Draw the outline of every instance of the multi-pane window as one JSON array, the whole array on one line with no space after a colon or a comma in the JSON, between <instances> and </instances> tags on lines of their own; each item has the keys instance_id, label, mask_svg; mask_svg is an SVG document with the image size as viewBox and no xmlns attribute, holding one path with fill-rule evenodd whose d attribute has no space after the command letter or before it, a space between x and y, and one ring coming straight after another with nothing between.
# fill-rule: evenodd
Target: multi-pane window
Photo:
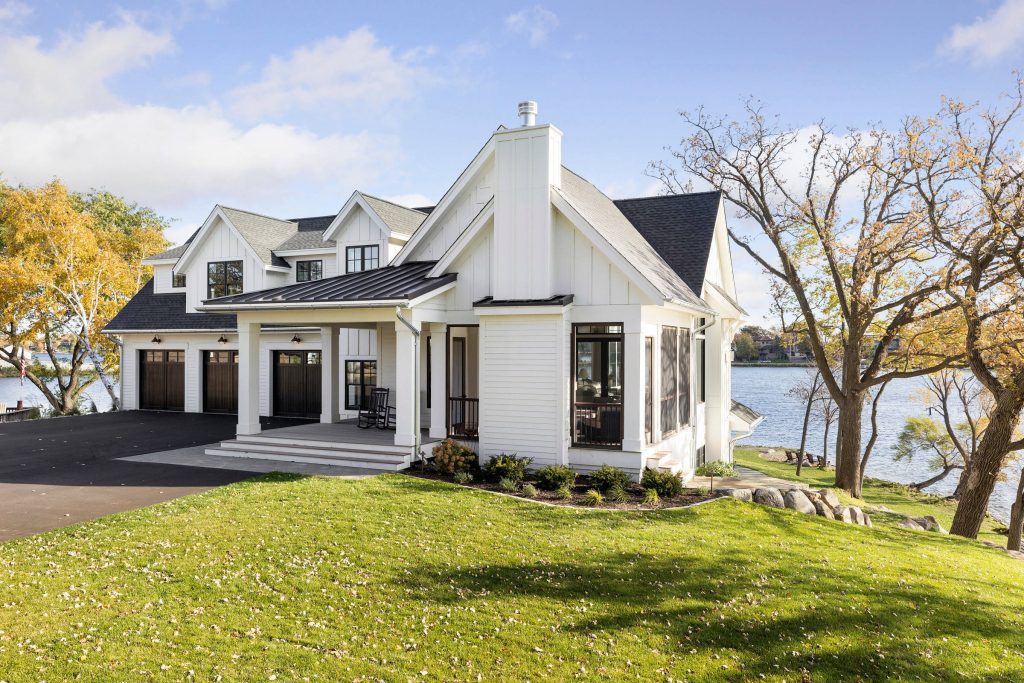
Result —
<instances>
[{"instance_id":1,"label":"multi-pane window","mask_svg":"<svg viewBox=\"0 0 1024 683\"><path fill-rule=\"evenodd\" d=\"M186 275L182 273L174 273L172 276L172 288L184 288L186 285Z\"/></svg>"},{"instance_id":2,"label":"multi-pane window","mask_svg":"<svg viewBox=\"0 0 1024 683\"><path fill-rule=\"evenodd\" d=\"M678 426L677 422L678 412L678 328L665 326L661 331L661 396L660 415L661 433L663 437L667 436L675 432Z\"/></svg>"},{"instance_id":3,"label":"multi-pane window","mask_svg":"<svg viewBox=\"0 0 1024 683\"><path fill-rule=\"evenodd\" d=\"M375 269L380 267L379 258L379 245L363 245L361 246L351 246L346 248L346 273L362 272L362 271Z\"/></svg>"},{"instance_id":4,"label":"multi-pane window","mask_svg":"<svg viewBox=\"0 0 1024 683\"><path fill-rule=\"evenodd\" d=\"M323 275L323 260L305 260L296 262L296 282L308 282L322 279Z\"/></svg>"},{"instance_id":5,"label":"multi-pane window","mask_svg":"<svg viewBox=\"0 0 1024 683\"><path fill-rule=\"evenodd\" d=\"M367 406L372 390L376 385L377 366L376 361L368 360L346 361L345 373L346 381L345 397L346 409L355 410Z\"/></svg>"},{"instance_id":6,"label":"multi-pane window","mask_svg":"<svg viewBox=\"0 0 1024 683\"><path fill-rule=\"evenodd\" d=\"M580 324L575 326L573 414L575 444L613 447L621 445L622 433L624 369L623 356L623 329L621 324Z\"/></svg>"},{"instance_id":7,"label":"multi-pane window","mask_svg":"<svg viewBox=\"0 0 1024 683\"><path fill-rule=\"evenodd\" d=\"M213 298L243 293L243 268L242 261L208 262L208 298Z\"/></svg>"},{"instance_id":8,"label":"multi-pane window","mask_svg":"<svg viewBox=\"0 0 1024 683\"><path fill-rule=\"evenodd\" d=\"M679 426L683 427L691 423L690 368L691 353L690 330L686 328L679 328L678 374L679 414Z\"/></svg>"}]
</instances>

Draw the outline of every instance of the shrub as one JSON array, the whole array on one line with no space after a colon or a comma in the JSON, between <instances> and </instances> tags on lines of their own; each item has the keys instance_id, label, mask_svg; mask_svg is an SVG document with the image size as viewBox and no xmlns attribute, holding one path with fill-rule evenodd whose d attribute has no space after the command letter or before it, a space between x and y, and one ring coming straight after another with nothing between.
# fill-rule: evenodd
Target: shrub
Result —
<instances>
[{"instance_id":1,"label":"shrub","mask_svg":"<svg viewBox=\"0 0 1024 683\"><path fill-rule=\"evenodd\" d=\"M537 488L532 484L526 484L522 487L521 491L525 496L531 498L535 498L538 494Z\"/></svg>"},{"instance_id":2,"label":"shrub","mask_svg":"<svg viewBox=\"0 0 1024 683\"><path fill-rule=\"evenodd\" d=\"M532 458L522 458L518 457L514 454L501 454L492 456L483 468L485 475L494 481L499 481L504 478L509 478L516 482L521 481L525 476L526 469L532 461Z\"/></svg>"},{"instance_id":3,"label":"shrub","mask_svg":"<svg viewBox=\"0 0 1024 683\"><path fill-rule=\"evenodd\" d=\"M697 493L701 496L706 496L710 494L712 490L708 487L701 486L697 488Z\"/></svg>"},{"instance_id":4,"label":"shrub","mask_svg":"<svg viewBox=\"0 0 1024 683\"><path fill-rule=\"evenodd\" d=\"M584 504L591 506L595 506L600 505L603 501L603 495L596 489L589 489L584 496Z\"/></svg>"},{"instance_id":5,"label":"shrub","mask_svg":"<svg viewBox=\"0 0 1024 683\"><path fill-rule=\"evenodd\" d=\"M452 439L446 439L432 449L433 460L434 464L440 472L451 475L470 469L476 465L476 454L470 449Z\"/></svg>"},{"instance_id":6,"label":"shrub","mask_svg":"<svg viewBox=\"0 0 1024 683\"><path fill-rule=\"evenodd\" d=\"M454 482L458 484L467 484L473 481L472 475L467 471L462 470L455 472L454 477Z\"/></svg>"},{"instance_id":7,"label":"shrub","mask_svg":"<svg viewBox=\"0 0 1024 683\"><path fill-rule=\"evenodd\" d=\"M563 486L571 488L575 483L577 475L575 471L566 465L551 465L539 469L536 473L537 486L542 489L552 491L557 490Z\"/></svg>"},{"instance_id":8,"label":"shrub","mask_svg":"<svg viewBox=\"0 0 1024 683\"><path fill-rule=\"evenodd\" d=\"M519 484L518 480L513 479L509 477L502 477L499 481L498 485L502 490L510 492L515 492L518 488Z\"/></svg>"},{"instance_id":9,"label":"shrub","mask_svg":"<svg viewBox=\"0 0 1024 683\"><path fill-rule=\"evenodd\" d=\"M616 486L609 489L606 494L607 500L611 502L620 503L628 502L629 497L624 488Z\"/></svg>"},{"instance_id":10,"label":"shrub","mask_svg":"<svg viewBox=\"0 0 1024 683\"><path fill-rule=\"evenodd\" d=\"M683 490L683 484L680 476L669 471L660 471L645 467L640 484L646 489L654 489L660 497L669 498L675 497L681 494Z\"/></svg>"},{"instance_id":11,"label":"shrub","mask_svg":"<svg viewBox=\"0 0 1024 683\"><path fill-rule=\"evenodd\" d=\"M732 465L723 461L717 460L704 463L697 468L696 473L699 476L706 476L711 478L711 486L710 490L713 490L714 480L714 476L725 477L733 476L735 473Z\"/></svg>"},{"instance_id":12,"label":"shrub","mask_svg":"<svg viewBox=\"0 0 1024 683\"><path fill-rule=\"evenodd\" d=\"M660 501L659 495L656 490L652 488L653 489L646 489L644 494L643 503L649 505L657 505Z\"/></svg>"},{"instance_id":13,"label":"shrub","mask_svg":"<svg viewBox=\"0 0 1024 683\"><path fill-rule=\"evenodd\" d=\"M625 489L630 482L630 477L624 470L606 464L589 475L590 482L598 489L602 491L608 491L616 487Z\"/></svg>"},{"instance_id":14,"label":"shrub","mask_svg":"<svg viewBox=\"0 0 1024 683\"><path fill-rule=\"evenodd\" d=\"M563 500L568 500L572 499L573 495L572 489L566 486L558 489L556 493L557 497Z\"/></svg>"}]
</instances>

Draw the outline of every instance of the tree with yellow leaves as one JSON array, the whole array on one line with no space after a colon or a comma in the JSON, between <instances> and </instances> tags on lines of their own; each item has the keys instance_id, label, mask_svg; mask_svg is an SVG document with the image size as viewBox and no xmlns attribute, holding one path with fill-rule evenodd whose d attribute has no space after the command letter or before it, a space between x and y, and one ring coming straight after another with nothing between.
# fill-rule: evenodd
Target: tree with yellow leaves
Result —
<instances>
[{"instance_id":1,"label":"tree with yellow leaves","mask_svg":"<svg viewBox=\"0 0 1024 683\"><path fill-rule=\"evenodd\" d=\"M116 346L99 331L137 290L146 274L142 259L167 247L162 233L167 224L149 209L140 208L104 191L75 196L57 180L41 188L4 188L0 200L0 290L5 294L0 302L0 330L14 350L40 339L53 365L52 371L36 363L27 368L26 377L37 387L57 414L74 413L84 390L99 378L117 408L117 396L112 375L117 363ZM59 339L73 339L70 361L62 363L55 349ZM17 352L0 350L0 360L18 368Z\"/></svg>"}]
</instances>

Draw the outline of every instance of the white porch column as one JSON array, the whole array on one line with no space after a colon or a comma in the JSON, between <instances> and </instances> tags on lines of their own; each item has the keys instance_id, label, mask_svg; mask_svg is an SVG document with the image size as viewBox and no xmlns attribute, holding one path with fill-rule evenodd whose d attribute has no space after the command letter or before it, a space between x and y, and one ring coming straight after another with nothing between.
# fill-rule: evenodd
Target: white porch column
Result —
<instances>
[{"instance_id":1,"label":"white porch column","mask_svg":"<svg viewBox=\"0 0 1024 683\"><path fill-rule=\"evenodd\" d=\"M643 333L639 320L635 321L627 321L624 328L624 347L623 428L622 451L641 452L645 444L645 381L646 365Z\"/></svg>"},{"instance_id":2,"label":"white porch column","mask_svg":"<svg viewBox=\"0 0 1024 683\"><path fill-rule=\"evenodd\" d=\"M442 439L447 437L447 382L448 378L447 359L447 325L442 323L430 323L431 357L431 420L429 430L429 437Z\"/></svg>"},{"instance_id":3,"label":"white porch column","mask_svg":"<svg viewBox=\"0 0 1024 683\"><path fill-rule=\"evenodd\" d=\"M341 370L339 328L338 326L325 326L320 328L321 345L322 393L322 410L320 419L321 423L334 423L339 421L340 374Z\"/></svg>"},{"instance_id":4,"label":"white porch column","mask_svg":"<svg viewBox=\"0 0 1024 683\"><path fill-rule=\"evenodd\" d=\"M395 388L393 395L395 410L395 446L415 446L414 424L415 396L419 389L419 382L415 370L416 343L414 334L400 321L395 321L396 334L395 355Z\"/></svg>"},{"instance_id":5,"label":"white porch column","mask_svg":"<svg viewBox=\"0 0 1024 683\"><path fill-rule=\"evenodd\" d=\"M236 431L238 435L254 435L260 433L259 405L260 323L238 322L238 332L239 369L238 378L238 422Z\"/></svg>"}]
</instances>

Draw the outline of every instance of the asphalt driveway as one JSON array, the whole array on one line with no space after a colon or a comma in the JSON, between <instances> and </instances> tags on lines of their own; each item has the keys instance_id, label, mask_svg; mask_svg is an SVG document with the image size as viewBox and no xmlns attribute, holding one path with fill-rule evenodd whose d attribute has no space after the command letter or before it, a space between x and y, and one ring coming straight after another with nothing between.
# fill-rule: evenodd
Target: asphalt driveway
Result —
<instances>
[{"instance_id":1,"label":"asphalt driveway","mask_svg":"<svg viewBox=\"0 0 1024 683\"><path fill-rule=\"evenodd\" d=\"M233 438L237 419L233 415L131 411L0 424L0 541L23 536L191 494L254 476L253 472L117 460L123 457L196 446ZM298 421L272 418L265 421L264 429L294 425Z\"/></svg>"}]
</instances>

